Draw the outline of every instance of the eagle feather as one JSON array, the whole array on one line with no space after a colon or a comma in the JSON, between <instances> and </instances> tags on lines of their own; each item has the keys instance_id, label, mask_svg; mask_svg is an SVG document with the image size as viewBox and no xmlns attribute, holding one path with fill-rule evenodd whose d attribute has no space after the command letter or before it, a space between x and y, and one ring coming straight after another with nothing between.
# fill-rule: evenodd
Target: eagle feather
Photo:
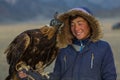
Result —
<instances>
[{"instance_id":1,"label":"eagle feather","mask_svg":"<svg viewBox=\"0 0 120 80\"><path fill-rule=\"evenodd\" d=\"M37 29L27 30L18 35L10 44L6 50L5 52L8 64L10 65L9 70L9 74L6 80L19 80L16 75L17 71L23 69L21 68L25 68L25 64L27 69L28 66L34 70L39 71L37 72L42 73L42 70L52 63L53 61L56 57L58 53L59 48L63 47L71 43L67 40L69 39L70 41L70 37L66 37L72 34L68 34L67 36L64 36L64 34L57 32L57 28L56 27L44 26L39 29ZM65 25L63 29L62 27L62 31L64 31L68 33L69 30L66 30L69 28L65 28ZM61 42L60 43L60 39L63 38L63 41ZM71 37L72 39L72 36Z\"/></svg>"}]
</instances>

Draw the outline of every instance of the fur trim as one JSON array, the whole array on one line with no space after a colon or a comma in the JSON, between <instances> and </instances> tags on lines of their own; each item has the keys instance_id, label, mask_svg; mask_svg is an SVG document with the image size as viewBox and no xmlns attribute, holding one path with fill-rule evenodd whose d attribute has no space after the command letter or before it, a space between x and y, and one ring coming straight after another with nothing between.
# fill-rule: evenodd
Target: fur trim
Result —
<instances>
[{"instance_id":1,"label":"fur trim","mask_svg":"<svg viewBox=\"0 0 120 80\"><path fill-rule=\"evenodd\" d=\"M70 31L68 26L65 26L61 27L61 28L57 35L57 47L62 48L64 48L68 45L72 43L72 35ZM43 36L48 36L49 41L53 36L55 33L57 28L53 27L43 26L45 27L40 28L40 30L42 33L43 34L45 35ZM37 40L36 39L36 41L37 41Z\"/></svg>"},{"instance_id":2,"label":"fur trim","mask_svg":"<svg viewBox=\"0 0 120 80\"><path fill-rule=\"evenodd\" d=\"M102 33L99 22L97 21L99 20L94 19L96 18L91 15L89 15L79 10L73 10L69 11L60 15L59 14L59 19L64 22L65 25L63 26L66 26L70 28L68 21L70 20L68 20L70 15L71 16L74 15L72 16L77 15L78 15L85 19L87 22L88 20L88 23L90 26L92 30L90 39L92 42L96 42L97 41L101 38L102 38Z\"/></svg>"}]
</instances>

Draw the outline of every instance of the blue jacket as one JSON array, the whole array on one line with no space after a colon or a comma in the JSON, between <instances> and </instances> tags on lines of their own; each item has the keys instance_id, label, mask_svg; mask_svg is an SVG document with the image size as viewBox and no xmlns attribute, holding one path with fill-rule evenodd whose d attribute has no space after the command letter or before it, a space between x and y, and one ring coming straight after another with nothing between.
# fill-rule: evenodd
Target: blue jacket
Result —
<instances>
[{"instance_id":1,"label":"blue jacket","mask_svg":"<svg viewBox=\"0 0 120 80\"><path fill-rule=\"evenodd\" d=\"M107 42L99 40L100 41L94 42L84 41L85 46L82 51L76 51L74 47L71 45L69 45L65 48L61 49L59 54L56 60L55 66L53 74L51 78L53 80L116 80L116 72L113 56L113 54L111 50L110 46ZM80 45L79 42L80 41L76 41L76 42L73 43L79 45Z\"/></svg>"}]
</instances>

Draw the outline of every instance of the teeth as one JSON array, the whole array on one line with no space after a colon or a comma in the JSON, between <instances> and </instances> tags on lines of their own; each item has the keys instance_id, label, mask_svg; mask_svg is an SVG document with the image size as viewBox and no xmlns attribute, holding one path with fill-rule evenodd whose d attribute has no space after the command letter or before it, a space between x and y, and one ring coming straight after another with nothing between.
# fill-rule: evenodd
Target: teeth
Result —
<instances>
[{"instance_id":1,"label":"teeth","mask_svg":"<svg viewBox=\"0 0 120 80\"><path fill-rule=\"evenodd\" d=\"M78 33L76 34L80 34L82 33Z\"/></svg>"},{"instance_id":2,"label":"teeth","mask_svg":"<svg viewBox=\"0 0 120 80\"><path fill-rule=\"evenodd\" d=\"M78 35L82 33L76 33Z\"/></svg>"}]
</instances>

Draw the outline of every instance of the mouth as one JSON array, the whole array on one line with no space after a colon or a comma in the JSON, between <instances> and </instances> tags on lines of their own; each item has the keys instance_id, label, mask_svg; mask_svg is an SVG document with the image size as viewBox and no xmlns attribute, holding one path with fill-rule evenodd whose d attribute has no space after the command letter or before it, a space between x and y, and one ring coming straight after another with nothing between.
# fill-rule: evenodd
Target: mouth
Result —
<instances>
[{"instance_id":1,"label":"mouth","mask_svg":"<svg viewBox=\"0 0 120 80\"><path fill-rule=\"evenodd\" d=\"M76 32L75 34L78 36L82 34L84 32Z\"/></svg>"}]
</instances>

